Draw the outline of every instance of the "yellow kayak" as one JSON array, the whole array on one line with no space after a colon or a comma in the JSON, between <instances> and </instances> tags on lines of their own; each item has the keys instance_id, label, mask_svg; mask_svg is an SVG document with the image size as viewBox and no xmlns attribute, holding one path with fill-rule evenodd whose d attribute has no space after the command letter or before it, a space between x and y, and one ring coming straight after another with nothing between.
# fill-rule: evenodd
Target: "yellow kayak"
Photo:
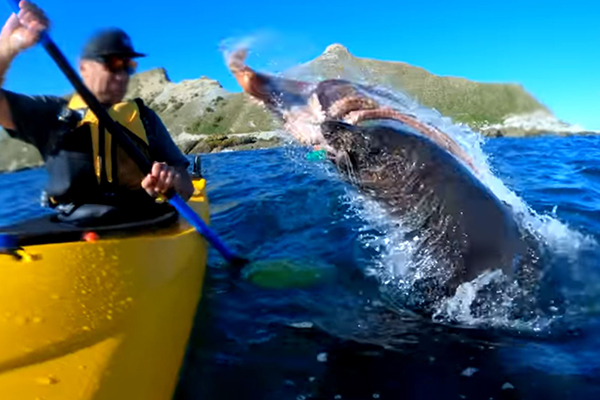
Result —
<instances>
[{"instance_id":1,"label":"yellow kayak","mask_svg":"<svg viewBox=\"0 0 600 400\"><path fill-rule=\"evenodd\" d=\"M201 292L207 259L207 242L186 222L180 218L164 228L118 236L98 234L100 238L59 243L30 245L15 254L0 254L0 397L4 400L136 399L163 400L172 398ZM188 204L209 224L209 210L204 179L196 179L196 192Z\"/></svg>"}]
</instances>

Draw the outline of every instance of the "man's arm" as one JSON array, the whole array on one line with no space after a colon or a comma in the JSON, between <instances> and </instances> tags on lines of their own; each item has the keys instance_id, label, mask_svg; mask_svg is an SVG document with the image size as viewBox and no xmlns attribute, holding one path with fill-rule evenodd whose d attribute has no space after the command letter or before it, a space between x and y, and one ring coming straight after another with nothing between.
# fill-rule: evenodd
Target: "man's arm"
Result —
<instances>
[{"instance_id":1,"label":"man's arm","mask_svg":"<svg viewBox=\"0 0 600 400\"><path fill-rule=\"evenodd\" d=\"M155 161L151 173L142 181L142 186L150 195L155 196L160 193L163 194L169 189L173 187L184 200L188 200L192 196L194 189L192 181L187 169L189 165L188 160L174 142L164 124L154 111L146 107L145 114L148 119L148 136L151 158Z\"/></svg>"},{"instance_id":2,"label":"man's arm","mask_svg":"<svg viewBox=\"0 0 600 400\"><path fill-rule=\"evenodd\" d=\"M49 22L43 11L32 3L22 0L19 4L21 10L18 15L12 14L6 22L0 33L0 83L3 83L5 75L15 57L21 52L35 45L39 39L40 32L48 28ZM9 104L1 90L0 92L0 125L7 129L16 129Z\"/></svg>"},{"instance_id":3,"label":"man's arm","mask_svg":"<svg viewBox=\"0 0 600 400\"><path fill-rule=\"evenodd\" d=\"M6 129L15 130L15 126L13 120L10 108L7 100L2 90L0 90L0 125ZM12 60L8 57L0 53L0 80L3 81L5 74L9 67Z\"/></svg>"}]
</instances>

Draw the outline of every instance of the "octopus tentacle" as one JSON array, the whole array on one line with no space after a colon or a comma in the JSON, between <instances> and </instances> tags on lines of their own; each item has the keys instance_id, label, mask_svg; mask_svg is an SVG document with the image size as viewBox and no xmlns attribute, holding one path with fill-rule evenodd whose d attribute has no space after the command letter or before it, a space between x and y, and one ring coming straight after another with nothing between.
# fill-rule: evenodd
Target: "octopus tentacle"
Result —
<instances>
[{"instance_id":1,"label":"octopus tentacle","mask_svg":"<svg viewBox=\"0 0 600 400\"><path fill-rule=\"evenodd\" d=\"M366 97L358 96L353 96L349 97L346 97L336 101L332 104L328 111L329 116L333 118L340 118L352 111L371 109L375 109L380 106L378 104L375 100Z\"/></svg>"},{"instance_id":2,"label":"octopus tentacle","mask_svg":"<svg viewBox=\"0 0 600 400\"><path fill-rule=\"evenodd\" d=\"M469 166L472 170L478 172L472 160L462 148L448 135L435 128L426 125L411 117L391 108L376 108L378 109L359 110L351 111L345 116L344 121L351 124L356 124L364 120L379 119L390 119L402 122L416 129L453 154Z\"/></svg>"}]
</instances>

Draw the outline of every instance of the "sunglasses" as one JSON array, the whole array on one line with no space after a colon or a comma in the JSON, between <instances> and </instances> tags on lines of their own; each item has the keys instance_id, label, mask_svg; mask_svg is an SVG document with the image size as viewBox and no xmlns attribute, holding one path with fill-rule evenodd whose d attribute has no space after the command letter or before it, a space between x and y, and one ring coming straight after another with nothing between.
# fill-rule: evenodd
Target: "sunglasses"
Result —
<instances>
[{"instance_id":1,"label":"sunglasses","mask_svg":"<svg viewBox=\"0 0 600 400\"><path fill-rule=\"evenodd\" d=\"M112 73L118 73L124 70L129 76L135 73L138 64L135 60L128 58L124 58L116 56L105 56L107 57L102 57L101 61L107 69L109 71Z\"/></svg>"}]
</instances>

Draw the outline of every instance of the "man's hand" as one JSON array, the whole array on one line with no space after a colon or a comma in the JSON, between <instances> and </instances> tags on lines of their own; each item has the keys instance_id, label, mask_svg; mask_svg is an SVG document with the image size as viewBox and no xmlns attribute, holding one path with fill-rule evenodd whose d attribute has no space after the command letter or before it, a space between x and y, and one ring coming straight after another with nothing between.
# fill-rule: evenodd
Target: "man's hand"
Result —
<instances>
[{"instance_id":1,"label":"man's hand","mask_svg":"<svg viewBox=\"0 0 600 400\"><path fill-rule=\"evenodd\" d=\"M165 194L169 189L174 188L177 193L185 200L187 200L192 196L194 189L191 179L185 168L172 167L163 162L159 163L155 162L150 173L144 178L141 184L148 194L154 197Z\"/></svg>"},{"instance_id":2,"label":"man's hand","mask_svg":"<svg viewBox=\"0 0 600 400\"><path fill-rule=\"evenodd\" d=\"M20 52L35 45L39 39L41 32L49 27L49 20L41 9L31 2L25 1L21 1L19 4L21 10L17 15L11 14L0 33L0 57L7 59L12 59Z\"/></svg>"}]
</instances>

